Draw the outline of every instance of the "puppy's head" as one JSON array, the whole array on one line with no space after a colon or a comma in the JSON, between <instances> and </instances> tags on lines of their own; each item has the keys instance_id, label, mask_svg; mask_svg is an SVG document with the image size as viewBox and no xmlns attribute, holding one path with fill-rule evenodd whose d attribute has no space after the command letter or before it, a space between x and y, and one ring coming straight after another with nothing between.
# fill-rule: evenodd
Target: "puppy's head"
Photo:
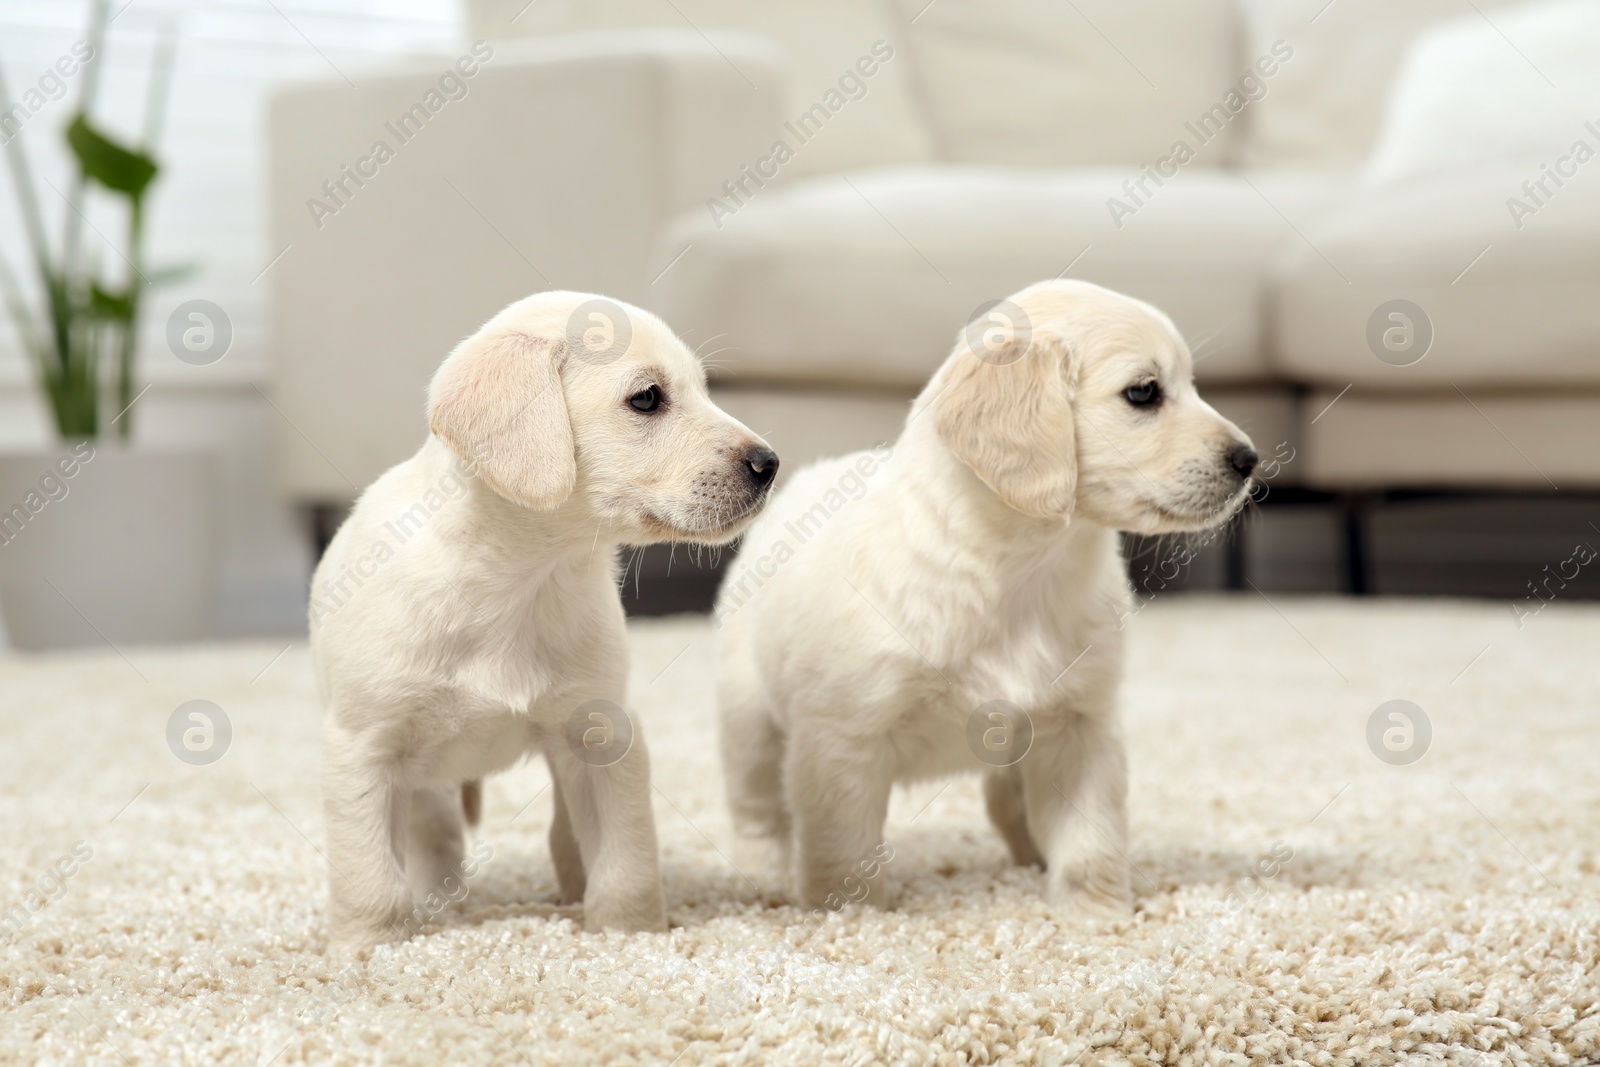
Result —
<instances>
[{"instance_id":1,"label":"puppy's head","mask_svg":"<svg viewBox=\"0 0 1600 1067\"><path fill-rule=\"evenodd\" d=\"M1226 518L1245 501L1257 457L1247 436L1200 398L1193 384L1191 353L1169 319L1150 305L1089 283L1057 280L1027 287L969 326L918 402L918 408L933 407L936 431L947 447L1010 506L1032 516L1069 518L1076 513L1113 528L1148 534L1200 529Z\"/></svg>"},{"instance_id":2,"label":"puppy's head","mask_svg":"<svg viewBox=\"0 0 1600 1067\"><path fill-rule=\"evenodd\" d=\"M722 543L736 536L764 504L777 468L777 457L762 440L711 402L700 363L657 317L630 305L588 294L551 291L512 304L454 350L435 375L429 393L429 426L496 494L540 512L570 507L611 526L620 540L636 543L676 540Z\"/></svg>"}]
</instances>

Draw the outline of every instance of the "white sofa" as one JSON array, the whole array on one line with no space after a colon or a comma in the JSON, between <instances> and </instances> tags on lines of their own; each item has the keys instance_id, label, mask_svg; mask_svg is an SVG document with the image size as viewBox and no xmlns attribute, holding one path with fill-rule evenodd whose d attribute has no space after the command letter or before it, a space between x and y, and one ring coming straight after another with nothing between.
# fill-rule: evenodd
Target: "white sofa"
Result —
<instances>
[{"instance_id":1,"label":"white sofa","mask_svg":"<svg viewBox=\"0 0 1600 1067\"><path fill-rule=\"evenodd\" d=\"M331 214L307 205L400 114L424 99L456 56L338 81L284 91L271 111L275 245L291 249L272 271L286 488L302 502L338 502L416 446L423 434L422 387L445 350L507 301L545 287L600 290L651 308L715 357L721 402L771 439L787 465L894 436L907 404L980 304L1063 272L1127 291L1166 308L1191 341L1205 393L1250 431L1265 454L1294 449L1274 484L1338 493L1401 488L1513 489L1600 486L1600 160L1547 191L1532 214L1516 219L1507 204L1582 139L1600 140L1576 119L1595 97L1569 42L1594 43L1593 18L1558 6L1481 3L1461 21L1456 0L1075 0L821 0L803 5L747 0L482 0L468 5L470 33L492 52L415 136ZM1368 339L1384 332L1429 349L1379 358ZM1486 119L1471 93L1530 104ZM1373 316L1396 299L1423 309L1417 322ZM1570 95L1530 96L1553 69Z\"/></svg>"}]
</instances>

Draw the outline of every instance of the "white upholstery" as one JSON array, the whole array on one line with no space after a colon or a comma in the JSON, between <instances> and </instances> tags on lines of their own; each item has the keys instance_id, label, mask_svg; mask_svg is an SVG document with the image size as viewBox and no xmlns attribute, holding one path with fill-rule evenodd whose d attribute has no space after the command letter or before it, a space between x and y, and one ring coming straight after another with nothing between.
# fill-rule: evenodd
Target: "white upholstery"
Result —
<instances>
[{"instance_id":1,"label":"white upholstery","mask_svg":"<svg viewBox=\"0 0 1600 1067\"><path fill-rule=\"evenodd\" d=\"M1287 249L1276 286L1276 364L1294 379L1390 391L1459 385L1516 388L1600 384L1600 254L1600 133L1584 124L1600 117L1600 70L1592 58L1600 43L1600 3L1558 0L1456 18L1427 29L1412 47L1394 87L1382 136L1364 175L1366 185L1341 209L1303 227L1307 242ZM1428 354L1412 365L1394 366L1372 353L1366 327L1377 307L1398 298L1421 306L1434 338Z\"/></svg>"},{"instance_id":2,"label":"white upholstery","mask_svg":"<svg viewBox=\"0 0 1600 1067\"><path fill-rule=\"evenodd\" d=\"M959 330L979 305L1071 267L1071 274L1146 298L1169 312L1198 353L1197 372L1207 381L1261 378L1268 369L1263 342L1265 271L1274 249L1293 233L1283 215L1306 222L1338 201L1347 183L1324 175L1257 175L1250 182L1217 171L1182 171L1118 229L1105 205L1128 175L1124 169L1044 170L945 166L875 171L813 181L762 193L719 229L702 210L677 217L657 258L664 260L687 246L690 251L651 289L650 305L695 341L715 335L737 379L920 386L949 351Z\"/></svg>"},{"instance_id":3,"label":"white upholstery","mask_svg":"<svg viewBox=\"0 0 1600 1067\"><path fill-rule=\"evenodd\" d=\"M704 31L714 42L728 29L760 34L776 52L779 74L774 88L771 76L743 69L738 72L765 91L776 88L782 96L782 117L792 122L815 106L843 103L832 114L819 134L803 143L774 123L769 140L783 136L795 150L795 158L782 169L786 178L856 167L931 161L934 148L913 90L911 61L901 48L865 80L865 94L854 100L839 93L839 80L880 41L899 43L890 13L880 0L540 0L530 6L527 0L467 0L469 23L474 36L490 39L642 27Z\"/></svg>"},{"instance_id":4,"label":"white upholstery","mask_svg":"<svg viewBox=\"0 0 1600 1067\"><path fill-rule=\"evenodd\" d=\"M897 10L941 158L947 161L1038 166L1117 164L1137 165L1156 160L1186 133L1185 121L1195 121L1220 102L1240 76L1238 20L1234 0L1077 0L1072 4L1053 0L887 0ZM1201 154L1206 166L1229 162L1239 124L1230 121Z\"/></svg>"},{"instance_id":5,"label":"white upholstery","mask_svg":"<svg viewBox=\"0 0 1600 1067\"><path fill-rule=\"evenodd\" d=\"M1526 166L1489 168L1450 177L1434 176L1365 191L1346 208L1300 227L1308 241L1290 245L1275 285L1275 365L1285 376L1302 381L1412 391L1426 387L1451 389L1451 383L1517 388L1600 385L1600 174L1599 161L1592 181L1572 181L1518 229L1505 203L1530 173ZM1367 322L1379 305L1398 298L1419 304L1433 324L1432 350L1411 366L1394 366L1377 358L1366 342Z\"/></svg>"},{"instance_id":6,"label":"white upholstery","mask_svg":"<svg viewBox=\"0 0 1600 1067\"><path fill-rule=\"evenodd\" d=\"M1593 2L1549 0L1518 10L1492 0L1331 0L1124 0L816 0L466 0L473 31L496 49L459 99L319 227L305 206L396 117L424 97L454 56L382 77L362 76L360 93L335 80L282 93L272 111L274 247L288 249L270 271L286 485L299 499L346 499L421 440L424 383L447 349L505 303L538 289L598 289L658 310L691 342L716 351L730 408L770 432L787 459L867 444L888 432L978 305L1063 271L1147 298L1169 312L1189 339L1209 395L1226 396L1261 445L1295 436L1289 397L1304 385L1353 390L1318 424L1292 474L1313 484L1543 484L1542 477L1466 438L1459 387L1556 440L1597 406L1570 394L1600 385L1600 158L1519 215L1510 202L1572 147L1558 135L1568 114L1600 121ZM1156 188L1145 173L1281 39L1293 49L1211 143ZM1393 298L1421 304L1436 334L1427 357L1407 368L1379 361L1365 340L1374 309ZM745 178L793 119L820 102L830 117L764 184ZM1414 33L1452 16L1414 47L1362 184L1355 175L1376 140L1389 83ZM851 100L838 83L881 40L895 50ZM1524 68L1530 59L1572 90L1557 108ZM1579 123L1570 134L1600 152L1600 135ZM1593 463L1594 450L1550 464Z\"/></svg>"},{"instance_id":7,"label":"white upholstery","mask_svg":"<svg viewBox=\"0 0 1600 1067\"><path fill-rule=\"evenodd\" d=\"M1240 0L1245 22L1246 55L1251 58L1266 53L1274 41L1286 40L1296 53L1273 80L1267 97L1251 106L1249 139L1244 158L1252 166L1357 166L1375 141L1386 94L1409 38L1426 25L1473 11L1459 0ZM1495 19L1502 0L1473 0L1473 5Z\"/></svg>"},{"instance_id":8,"label":"white upholstery","mask_svg":"<svg viewBox=\"0 0 1600 1067\"><path fill-rule=\"evenodd\" d=\"M1425 29L1410 47L1392 87L1381 134L1363 173L1372 185L1432 173L1447 174L1504 162L1524 163L1533 177L1542 163L1576 171L1577 162L1561 162L1581 140L1592 155L1600 145L1600 4L1590 0L1555 0L1497 11L1493 24L1475 12Z\"/></svg>"}]
</instances>

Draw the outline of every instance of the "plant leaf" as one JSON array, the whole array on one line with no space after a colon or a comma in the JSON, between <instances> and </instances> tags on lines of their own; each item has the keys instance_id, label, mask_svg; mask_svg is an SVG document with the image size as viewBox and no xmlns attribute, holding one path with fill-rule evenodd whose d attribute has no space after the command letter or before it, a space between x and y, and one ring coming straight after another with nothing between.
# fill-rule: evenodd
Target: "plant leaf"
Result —
<instances>
[{"instance_id":1,"label":"plant leaf","mask_svg":"<svg viewBox=\"0 0 1600 1067\"><path fill-rule=\"evenodd\" d=\"M148 154L124 147L90 125L85 115L80 112L67 129L67 141L87 177L112 190L122 192L137 200L160 171L158 164Z\"/></svg>"},{"instance_id":2,"label":"plant leaf","mask_svg":"<svg viewBox=\"0 0 1600 1067\"><path fill-rule=\"evenodd\" d=\"M131 323L134 311L134 301L131 293L114 293L102 288L98 282L93 282L91 288L90 312L101 318Z\"/></svg>"},{"instance_id":3,"label":"plant leaf","mask_svg":"<svg viewBox=\"0 0 1600 1067\"><path fill-rule=\"evenodd\" d=\"M201 265L198 261L183 262L145 270L146 283L152 287L175 284L186 280L196 275L201 269Z\"/></svg>"}]
</instances>

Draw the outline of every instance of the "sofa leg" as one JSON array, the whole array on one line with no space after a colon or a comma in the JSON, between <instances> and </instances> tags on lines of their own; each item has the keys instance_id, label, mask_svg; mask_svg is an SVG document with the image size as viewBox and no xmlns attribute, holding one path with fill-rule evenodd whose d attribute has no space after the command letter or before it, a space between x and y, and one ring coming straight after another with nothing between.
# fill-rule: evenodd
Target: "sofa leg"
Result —
<instances>
[{"instance_id":1,"label":"sofa leg","mask_svg":"<svg viewBox=\"0 0 1600 1067\"><path fill-rule=\"evenodd\" d=\"M329 504L310 504L303 507L310 536L313 555L312 564L314 568L321 560L328 546L348 512L348 507Z\"/></svg>"},{"instance_id":2,"label":"sofa leg","mask_svg":"<svg viewBox=\"0 0 1600 1067\"><path fill-rule=\"evenodd\" d=\"M1340 506L1343 528L1345 590L1348 594L1360 596L1371 595L1375 592L1371 568L1368 517L1373 501L1370 493L1351 492L1340 495Z\"/></svg>"}]
</instances>

